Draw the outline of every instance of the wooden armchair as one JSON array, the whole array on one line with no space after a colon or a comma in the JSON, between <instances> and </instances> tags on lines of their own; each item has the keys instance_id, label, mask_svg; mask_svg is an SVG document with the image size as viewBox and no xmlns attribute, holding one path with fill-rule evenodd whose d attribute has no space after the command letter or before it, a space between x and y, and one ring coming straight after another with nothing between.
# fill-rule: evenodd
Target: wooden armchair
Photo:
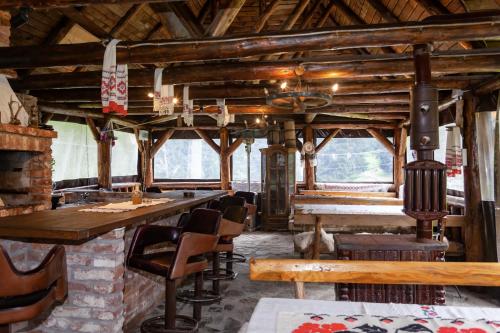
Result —
<instances>
[{"instance_id":1,"label":"wooden armchair","mask_svg":"<svg viewBox=\"0 0 500 333\"><path fill-rule=\"evenodd\" d=\"M18 322L30 320L35 318L57 303L62 303L65 299L67 295L67 275L65 250L63 246L57 246L53 247L39 266L32 270L23 272L16 269L5 250L0 245L0 333L6 333L10 332L9 325Z\"/></svg>"}]
</instances>

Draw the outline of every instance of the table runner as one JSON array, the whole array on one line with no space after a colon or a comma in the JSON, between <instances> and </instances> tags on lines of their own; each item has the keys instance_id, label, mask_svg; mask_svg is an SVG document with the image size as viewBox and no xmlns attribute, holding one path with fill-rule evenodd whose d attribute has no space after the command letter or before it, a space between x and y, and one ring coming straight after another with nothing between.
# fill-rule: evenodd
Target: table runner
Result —
<instances>
[{"instance_id":1,"label":"table runner","mask_svg":"<svg viewBox=\"0 0 500 333\"><path fill-rule=\"evenodd\" d=\"M472 307L434 306L424 306L409 304L392 304L328 301L275 298L262 298L257 305L252 316L246 333L271 333L282 332L277 331L278 319L280 312L297 313L302 314L306 313L310 314L367 315L388 317L399 316L411 316L429 318L457 318L467 320L480 320L493 321L492 325L496 325L497 332L500 332L500 308ZM455 331L443 331L438 333L465 333L459 330ZM476 333L476 331L470 330L467 333ZM329 331L317 331L321 333Z\"/></svg>"},{"instance_id":2,"label":"table runner","mask_svg":"<svg viewBox=\"0 0 500 333\"><path fill-rule=\"evenodd\" d=\"M84 212L89 212L112 213L117 213L129 211L144 207L152 206L156 205L171 202L176 200L168 198L160 198L158 199L153 199L149 202L144 202L135 206L132 202L133 201L129 201L117 203L110 203L106 205L97 207L87 208L78 210Z\"/></svg>"}]
</instances>

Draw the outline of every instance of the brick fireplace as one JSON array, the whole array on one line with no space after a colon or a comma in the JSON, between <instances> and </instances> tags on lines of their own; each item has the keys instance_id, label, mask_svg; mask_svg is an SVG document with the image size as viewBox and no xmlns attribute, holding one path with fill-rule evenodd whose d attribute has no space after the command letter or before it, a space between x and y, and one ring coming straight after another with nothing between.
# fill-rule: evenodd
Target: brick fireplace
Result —
<instances>
[{"instance_id":1,"label":"brick fireplace","mask_svg":"<svg viewBox=\"0 0 500 333\"><path fill-rule=\"evenodd\" d=\"M4 124L0 124L0 198L4 205L0 204L0 217L25 214L35 211L43 210L51 208L52 175L51 164L52 159L51 150L52 139L57 137L57 132L33 128Z\"/></svg>"}]
</instances>

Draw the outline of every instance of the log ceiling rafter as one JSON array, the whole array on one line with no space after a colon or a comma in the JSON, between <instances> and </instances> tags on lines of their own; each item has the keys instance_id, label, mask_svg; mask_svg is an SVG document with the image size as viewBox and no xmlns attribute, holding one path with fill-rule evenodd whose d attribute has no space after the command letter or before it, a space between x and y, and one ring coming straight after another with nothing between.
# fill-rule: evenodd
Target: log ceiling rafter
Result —
<instances>
[{"instance_id":1,"label":"log ceiling rafter","mask_svg":"<svg viewBox=\"0 0 500 333\"><path fill-rule=\"evenodd\" d=\"M440 1L432 0L410 0L422 8L430 15L432 16L437 15L447 15L451 14L447 7L443 5ZM460 41L458 42L461 47L465 49L473 49L474 47L472 43L467 41Z\"/></svg>"},{"instance_id":2,"label":"log ceiling rafter","mask_svg":"<svg viewBox=\"0 0 500 333\"><path fill-rule=\"evenodd\" d=\"M413 59L407 55L393 55L323 58L319 59L258 62L239 62L205 65L187 65L164 68L164 83L176 84L212 82L221 82L261 80L292 80L296 78L295 69L300 65L305 71L302 76L302 80L336 80L357 78L370 80L377 76L401 76L414 74ZM486 73L497 72L500 65L500 49L485 49L483 50L464 50L441 53L436 53L432 56L433 70L433 75L440 75L466 73ZM68 87L68 82L63 80L72 80L69 86L83 87L86 83L94 86L100 82L101 72L86 72L82 73L38 75L43 87ZM148 87L152 85L153 70L141 70L129 70L129 87L142 86ZM28 83L31 79L25 79L24 89L29 86L33 87L33 83ZM18 90L23 85L16 85L16 80L11 80L11 84Z\"/></svg>"},{"instance_id":3,"label":"log ceiling rafter","mask_svg":"<svg viewBox=\"0 0 500 333\"><path fill-rule=\"evenodd\" d=\"M120 34L127 26L130 22L134 20L138 13L148 5L144 3L142 4L135 4L131 6L124 16L120 18L120 19L110 31L109 34L111 36L116 36Z\"/></svg>"},{"instance_id":4,"label":"log ceiling rafter","mask_svg":"<svg viewBox=\"0 0 500 333\"><path fill-rule=\"evenodd\" d=\"M360 27L344 28L329 28L311 32L306 35L302 31L278 34L204 40L193 40L184 43L180 41L165 41L155 45L148 44L140 45L140 42L124 42L117 50L118 62L136 64L226 59L256 55L324 49L337 49L384 46L403 44L417 44L442 41L481 40L498 38L500 34L500 12L496 11L484 17L477 17L469 22L464 22L462 17L439 22L407 22L395 25L379 24ZM38 47L35 55L32 51L32 47L25 46L1 48L0 68L25 68L82 65L100 65L105 48L99 43L79 44L59 45ZM74 57L75 54L86 54L85 58ZM196 52L193 52L192 45L196 45Z\"/></svg>"},{"instance_id":5,"label":"log ceiling rafter","mask_svg":"<svg viewBox=\"0 0 500 333\"><path fill-rule=\"evenodd\" d=\"M68 7L77 6L98 5L113 4L117 4L118 0L42 0L3 0L0 4L0 9L8 9L26 7L37 9L46 9L62 7L64 8ZM183 1L181 0L119 0L119 4L138 4L160 2Z\"/></svg>"},{"instance_id":6,"label":"log ceiling rafter","mask_svg":"<svg viewBox=\"0 0 500 333\"><path fill-rule=\"evenodd\" d=\"M256 33L260 33L264 28L267 22L274 12L275 12L279 5L281 0L272 0L270 4L265 8L264 12L260 16L256 24L255 31Z\"/></svg>"},{"instance_id":7,"label":"log ceiling rafter","mask_svg":"<svg viewBox=\"0 0 500 333\"><path fill-rule=\"evenodd\" d=\"M348 4L346 4L344 0L338 0L334 2L338 12L354 25L362 26L368 22L365 21L354 12ZM394 53L398 53L397 50L393 50L391 47L383 46L380 48L382 52L387 54ZM370 54L372 53L369 49L361 48L362 53L366 54Z\"/></svg>"},{"instance_id":8,"label":"log ceiling rafter","mask_svg":"<svg viewBox=\"0 0 500 333\"><path fill-rule=\"evenodd\" d=\"M212 37L220 37L224 36L232 23L245 3L246 0L231 0L227 6L223 8L219 8L213 20L206 30L205 35Z\"/></svg>"}]
</instances>

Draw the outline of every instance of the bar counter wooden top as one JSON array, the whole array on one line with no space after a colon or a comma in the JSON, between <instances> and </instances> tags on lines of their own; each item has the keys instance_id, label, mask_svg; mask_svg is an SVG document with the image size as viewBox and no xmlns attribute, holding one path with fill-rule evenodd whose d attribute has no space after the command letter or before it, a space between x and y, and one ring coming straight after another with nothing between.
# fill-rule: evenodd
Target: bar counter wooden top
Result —
<instances>
[{"instance_id":1,"label":"bar counter wooden top","mask_svg":"<svg viewBox=\"0 0 500 333\"><path fill-rule=\"evenodd\" d=\"M154 195L151 197L163 197L175 199L175 201L120 213L81 212L80 209L106 204L102 203L87 205L82 205L74 207L36 212L31 214L0 218L0 238L33 240L42 241L46 240L51 242L64 243L82 243L87 240L120 227L128 227L144 221L152 222L161 218L175 215L224 195L226 191L195 191L194 198L183 198L183 191L173 191Z\"/></svg>"}]
</instances>

